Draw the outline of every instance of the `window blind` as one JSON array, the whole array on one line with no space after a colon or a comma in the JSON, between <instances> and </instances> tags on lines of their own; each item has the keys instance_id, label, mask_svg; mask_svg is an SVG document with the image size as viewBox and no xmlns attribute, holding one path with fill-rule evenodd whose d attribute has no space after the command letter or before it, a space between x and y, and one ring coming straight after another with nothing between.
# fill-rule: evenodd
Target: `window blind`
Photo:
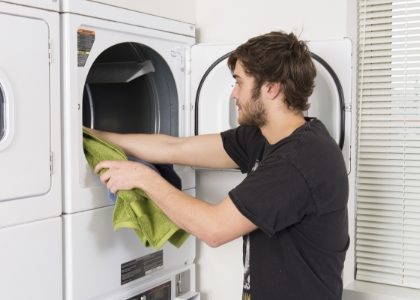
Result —
<instances>
[{"instance_id":1,"label":"window blind","mask_svg":"<svg viewBox=\"0 0 420 300\"><path fill-rule=\"evenodd\" d=\"M415 288L420 288L420 0L358 0L358 29L359 33L358 66L358 129L356 193L356 279Z\"/></svg>"}]
</instances>

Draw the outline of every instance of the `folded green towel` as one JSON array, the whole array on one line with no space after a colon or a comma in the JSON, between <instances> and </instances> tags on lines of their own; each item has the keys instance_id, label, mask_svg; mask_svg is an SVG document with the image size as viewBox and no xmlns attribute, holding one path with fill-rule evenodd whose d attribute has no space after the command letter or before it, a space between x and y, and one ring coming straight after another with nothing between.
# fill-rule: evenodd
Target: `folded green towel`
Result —
<instances>
[{"instance_id":1,"label":"folded green towel","mask_svg":"<svg viewBox=\"0 0 420 300\"><path fill-rule=\"evenodd\" d=\"M157 249L162 247L165 242L169 240L170 243L177 247L181 246L190 235L181 229L170 220L153 202L141 189L135 189L131 190L123 190L118 192L113 214L113 221L114 231L123 228L132 228L145 246L151 246ZM102 140L94 136L87 131L83 129L83 145L86 158L90 166L94 169L99 162L105 160L128 160L122 149L108 142Z\"/></svg>"}]
</instances>

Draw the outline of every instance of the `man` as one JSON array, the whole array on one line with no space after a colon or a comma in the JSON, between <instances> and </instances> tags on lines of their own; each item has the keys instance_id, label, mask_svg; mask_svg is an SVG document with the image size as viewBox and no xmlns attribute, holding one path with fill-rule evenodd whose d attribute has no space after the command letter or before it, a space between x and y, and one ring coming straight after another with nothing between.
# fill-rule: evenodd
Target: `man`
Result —
<instances>
[{"instance_id":1,"label":"man","mask_svg":"<svg viewBox=\"0 0 420 300\"><path fill-rule=\"evenodd\" d=\"M135 188L142 188L158 206L178 225L212 247L216 247L242 236L244 237L244 260L245 270L243 299L262 300L340 300L342 293L342 268L349 242L347 219L348 180L344 163L340 150L321 122L316 119L305 119L302 112L308 108L307 101L313 90L316 71L306 44L298 40L295 35L281 32L273 32L251 39L236 49L229 57L228 64L236 81L232 94L239 111L239 127L222 133L182 138L177 138L163 135L119 134L104 132L93 133L120 146L129 154L154 163L170 163L210 168L238 168L249 175L218 204L212 205L196 199L177 190L156 173L147 167L134 162L104 161L95 168L97 172L103 168L109 169L101 175L101 179L112 192Z\"/></svg>"}]
</instances>

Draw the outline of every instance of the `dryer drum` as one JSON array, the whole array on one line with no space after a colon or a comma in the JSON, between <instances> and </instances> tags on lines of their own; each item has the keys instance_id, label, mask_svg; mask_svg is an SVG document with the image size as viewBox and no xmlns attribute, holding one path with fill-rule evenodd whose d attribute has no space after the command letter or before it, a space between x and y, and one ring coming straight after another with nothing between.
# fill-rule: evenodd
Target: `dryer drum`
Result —
<instances>
[{"instance_id":1,"label":"dryer drum","mask_svg":"<svg viewBox=\"0 0 420 300\"><path fill-rule=\"evenodd\" d=\"M128 42L115 45L107 49L97 57L89 71L85 84L83 96L83 124L87 127L116 132L133 133L164 133L178 136L178 97L175 82L169 67L162 57L152 49L142 44Z\"/></svg>"}]
</instances>

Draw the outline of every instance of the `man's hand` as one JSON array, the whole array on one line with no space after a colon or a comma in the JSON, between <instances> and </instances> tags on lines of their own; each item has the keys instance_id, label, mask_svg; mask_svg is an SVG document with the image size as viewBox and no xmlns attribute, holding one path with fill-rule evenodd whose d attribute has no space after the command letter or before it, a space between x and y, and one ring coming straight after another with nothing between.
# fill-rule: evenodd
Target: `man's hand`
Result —
<instances>
[{"instance_id":1,"label":"man's hand","mask_svg":"<svg viewBox=\"0 0 420 300\"><path fill-rule=\"evenodd\" d=\"M95 172L100 174L100 179L113 194L121 190L130 190L134 188L139 188L144 189L148 181L157 181L162 180L160 175L150 168L140 163L129 161L121 161L116 160L112 161L101 161L95 168Z\"/></svg>"}]
</instances>

